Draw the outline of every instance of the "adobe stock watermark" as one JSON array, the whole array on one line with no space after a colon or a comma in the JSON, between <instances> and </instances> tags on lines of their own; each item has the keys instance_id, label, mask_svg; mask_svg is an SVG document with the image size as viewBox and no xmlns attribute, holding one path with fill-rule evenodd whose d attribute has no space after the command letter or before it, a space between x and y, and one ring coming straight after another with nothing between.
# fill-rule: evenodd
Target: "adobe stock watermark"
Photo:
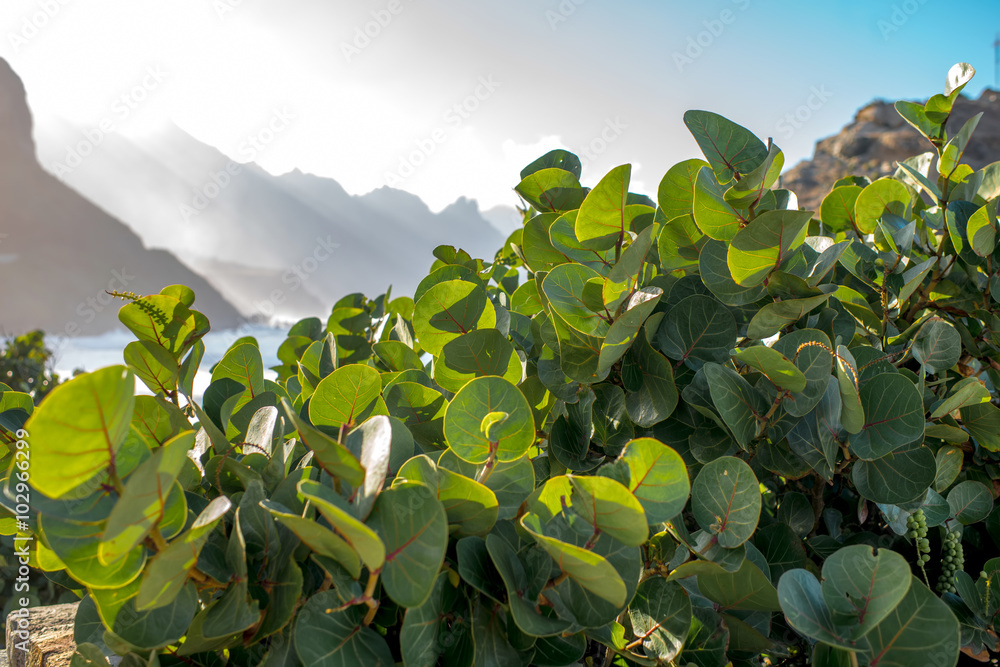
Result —
<instances>
[{"instance_id":1,"label":"adobe stock watermark","mask_svg":"<svg viewBox=\"0 0 1000 667\"><path fill-rule=\"evenodd\" d=\"M43 31L46 26L60 13L63 7L69 4L71 0L36 0L37 10L22 17L18 30L8 32L8 40L16 53L31 40Z\"/></svg>"},{"instance_id":2,"label":"adobe stock watermark","mask_svg":"<svg viewBox=\"0 0 1000 667\"><path fill-rule=\"evenodd\" d=\"M622 122L618 115L614 119L606 118L602 130L591 141L577 149L576 153L580 159L582 170L586 170L587 166L600 156L605 153L610 145L617 141L629 126Z\"/></svg>"},{"instance_id":3,"label":"adobe stock watermark","mask_svg":"<svg viewBox=\"0 0 1000 667\"><path fill-rule=\"evenodd\" d=\"M213 201L232 183L234 178L243 172L243 165L230 160L222 170L210 172L209 176L200 186L196 186L190 202L179 204L180 215L184 221L188 221L208 208ZM258 155L276 140L277 136L286 130L295 116L283 108L274 110L271 117L260 130L247 136L245 140L238 145L237 154L246 158L246 162L254 162Z\"/></svg>"},{"instance_id":4,"label":"adobe stock watermark","mask_svg":"<svg viewBox=\"0 0 1000 667\"><path fill-rule=\"evenodd\" d=\"M236 329L237 338L249 334L254 326L269 326L277 311L276 307L284 302L288 295L301 289L311 278L323 263L329 260L340 246L328 234L325 238L317 236L316 243L311 252L286 270L282 275L281 281L287 288L276 288L269 293L266 299L253 302L253 311Z\"/></svg>"},{"instance_id":5,"label":"adobe stock watermark","mask_svg":"<svg viewBox=\"0 0 1000 667\"><path fill-rule=\"evenodd\" d=\"M545 11L545 17L552 31L556 31L558 26L568 20L576 11L578 7L584 4L587 0L562 0L558 5L555 10L551 9Z\"/></svg>"},{"instance_id":6,"label":"adobe stock watermark","mask_svg":"<svg viewBox=\"0 0 1000 667\"><path fill-rule=\"evenodd\" d=\"M109 307L115 308L114 299L108 292L127 292L129 285L136 281L136 276L129 273L124 266L120 271L111 269L111 279L107 282L106 290L101 290L79 303L74 311L84 324L92 323L99 314ZM66 323L63 330L64 336L73 337L81 334L81 325L76 319Z\"/></svg>"},{"instance_id":7,"label":"adobe stock watermark","mask_svg":"<svg viewBox=\"0 0 1000 667\"><path fill-rule=\"evenodd\" d=\"M361 25L355 27L350 41L341 41L340 48L348 64L365 49L372 44L405 8L401 0L390 0L384 8L372 10L368 13L372 18Z\"/></svg>"},{"instance_id":8,"label":"adobe stock watermark","mask_svg":"<svg viewBox=\"0 0 1000 667\"><path fill-rule=\"evenodd\" d=\"M774 128L786 139L791 138L797 130L810 120L815 112L822 108L833 95L824 85L810 87L810 92L803 103L777 121Z\"/></svg>"},{"instance_id":9,"label":"adobe stock watermark","mask_svg":"<svg viewBox=\"0 0 1000 667\"><path fill-rule=\"evenodd\" d=\"M83 138L75 143L66 147L66 154L62 162L52 163L50 170L56 177L63 179L81 165L103 142L106 136L114 132L120 124L126 122L141 106L166 80L167 74L157 65L147 67L138 83L120 92L115 98L110 108L110 114L102 118L96 126L82 130Z\"/></svg>"},{"instance_id":10,"label":"adobe stock watermark","mask_svg":"<svg viewBox=\"0 0 1000 667\"><path fill-rule=\"evenodd\" d=\"M701 25L705 28L694 35L688 35L686 45L683 51L673 51L672 57L679 72L683 72L686 67L693 64L709 48L722 36L728 26L732 25L739 15L731 9L722 9L717 18L703 20ZM730 0L741 12L749 8L752 0Z\"/></svg>"},{"instance_id":11,"label":"adobe stock watermark","mask_svg":"<svg viewBox=\"0 0 1000 667\"><path fill-rule=\"evenodd\" d=\"M876 24L885 41L890 40L890 35L896 32L909 21L911 17L917 13L922 6L926 4L929 0L905 0L901 3L891 5L891 12L887 19L879 19Z\"/></svg>"},{"instance_id":12,"label":"adobe stock watermark","mask_svg":"<svg viewBox=\"0 0 1000 667\"><path fill-rule=\"evenodd\" d=\"M395 187L414 174L436 151L438 146L448 141L449 129L453 130L458 128L480 108L481 104L491 96L501 84L495 80L492 74L479 77L478 84L472 93L443 113L443 121L447 127L436 127L425 137L414 140L414 149L408 153L399 157L398 167L395 172L384 172L386 186Z\"/></svg>"},{"instance_id":13,"label":"adobe stock watermark","mask_svg":"<svg viewBox=\"0 0 1000 667\"><path fill-rule=\"evenodd\" d=\"M227 15L243 4L243 0L213 0L213 8L219 20L224 20Z\"/></svg>"},{"instance_id":14,"label":"adobe stock watermark","mask_svg":"<svg viewBox=\"0 0 1000 667\"><path fill-rule=\"evenodd\" d=\"M30 591L30 544L35 538L30 532L29 517L31 498L31 490L29 484L30 459L29 432L20 428L15 434L17 438L15 445L15 465L11 468L12 474L17 481L11 484L14 494L16 527L17 531L14 536L14 554L17 560L17 574L13 588L15 592L26 596ZM8 621L8 640L14 640L14 648L27 654L30 637L30 613L28 609L30 598L21 596L17 601L18 608L9 612Z\"/></svg>"}]
</instances>

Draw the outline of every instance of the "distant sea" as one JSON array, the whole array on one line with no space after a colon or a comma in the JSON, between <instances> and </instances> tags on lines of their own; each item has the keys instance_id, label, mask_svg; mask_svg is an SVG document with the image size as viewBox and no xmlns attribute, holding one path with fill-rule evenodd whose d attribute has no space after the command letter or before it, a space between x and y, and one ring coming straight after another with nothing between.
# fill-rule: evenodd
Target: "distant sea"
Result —
<instances>
[{"instance_id":1,"label":"distant sea","mask_svg":"<svg viewBox=\"0 0 1000 667\"><path fill-rule=\"evenodd\" d=\"M123 352L126 345L137 339L130 331L120 329L97 336L83 337L46 337L46 342L54 354L55 370L63 381L71 379L74 369L81 369L88 372L112 365L124 365ZM288 327L276 328L264 326L246 326L239 330L210 332L203 339L206 351L195 380L195 399L199 400L210 382L210 368L223 357L228 348L241 336L253 336L257 341L263 358L266 379L274 380L276 375L269 367L278 365L277 349L287 336ZM142 382L136 379L136 393L148 394L152 393Z\"/></svg>"}]
</instances>

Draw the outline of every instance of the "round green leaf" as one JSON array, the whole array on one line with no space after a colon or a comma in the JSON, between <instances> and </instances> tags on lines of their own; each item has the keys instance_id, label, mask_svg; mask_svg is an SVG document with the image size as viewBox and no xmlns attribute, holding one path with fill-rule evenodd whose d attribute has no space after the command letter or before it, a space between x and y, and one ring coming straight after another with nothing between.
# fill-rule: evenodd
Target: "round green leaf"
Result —
<instances>
[{"instance_id":1,"label":"round green leaf","mask_svg":"<svg viewBox=\"0 0 1000 667\"><path fill-rule=\"evenodd\" d=\"M362 561L372 570L377 570L383 566L386 558L386 546L381 539L370 527L353 516L351 509L343 498L330 488L312 480L303 479L298 482L296 487L299 493L317 507L320 513L336 530L339 535L358 553Z\"/></svg>"},{"instance_id":2,"label":"round green leaf","mask_svg":"<svg viewBox=\"0 0 1000 667\"><path fill-rule=\"evenodd\" d=\"M924 445L910 450L893 453L872 461L858 460L852 468L851 478L861 496L876 503L889 504L898 504L913 500L921 496L933 482L936 472L934 454Z\"/></svg>"},{"instance_id":3,"label":"round green leaf","mask_svg":"<svg viewBox=\"0 0 1000 667\"><path fill-rule=\"evenodd\" d=\"M626 585L614 567L606 558L592 551L558 539L558 527L553 521L543 526L538 515L528 512L521 519L521 524L535 540L556 562L560 569L581 586L600 598L618 607L626 603ZM548 535L554 530L556 536ZM566 526L565 530L573 530Z\"/></svg>"},{"instance_id":4,"label":"round green leaf","mask_svg":"<svg viewBox=\"0 0 1000 667\"><path fill-rule=\"evenodd\" d=\"M133 370L143 383L155 393L166 395L175 388L179 370L178 362L169 352L159 345L148 341L133 341L126 346L123 354L126 365Z\"/></svg>"},{"instance_id":5,"label":"round green leaf","mask_svg":"<svg viewBox=\"0 0 1000 667\"><path fill-rule=\"evenodd\" d=\"M697 294L684 298L671 309L668 317L664 317L656 334L655 344L669 358L680 361L690 358L723 363L730 358L730 350L735 346L737 338L737 329L735 319L729 309L714 298Z\"/></svg>"},{"instance_id":6,"label":"round green leaf","mask_svg":"<svg viewBox=\"0 0 1000 667\"><path fill-rule=\"evenodd\" d=\"M52 550L65 565L70 576L92 589L116 589L121 588L135 581L142 572L146 562L145 549L137 546L124 558L108 566L101 564L98 558L98 551L105 524L84 524L68 521L47 515L39 515L39 528Z\"/></svg>"},{"instance_id":7,"label":"round green leaf","mask_svg":"<svg viewBox=\"0 0 1000 667\"><path fill-rule=\"evenodd\" d=\"M573 492L571 504L578 514L594 527L627 545L638 546L646 541L649 534L646 517L641 504L627 488L615 480L601 476L570 476Z\"/></svg>"},{"instance_id":8,"label":"round green leaf","mask_svg":"<svg viewBox=\"0 0 1000 667\"><path fill-rule=\"evenodd\" d=\"M716 536L719 545L725 548L735 548L744 543L756 530L762 504L758 480L748 464L736 457L722 457L705 465L699 473L691 488L692 510L699 526Z\"/></svg>"},{"instance_id":9,"label":"round green leaf","mask_svg":"<svg viewBox=\"0 0 1000 667\"><path fill-rule=\"evenodd\" d=\"M823 577L822 586L823 596L841 627L846 625L853 640L864 636L884 619L897 606L907 593L911 582L910 566L902 555L888 549L879 549L877 554L868 545L854 545L840 548L825 560L822 570Z\"/></svg>"},{"instance_id":10,"label":"round green leaf","mask_svg":"<svg viewBox=\"0 0 1000 667\"><path fill-rule=\"evenodd\" d=\"M263 363L259 348L255 344L248 342L232 346L212 371L212 382L222 378L228 378L237 381L249 390L251 398L264 391Z\"/></svg>"},{"instance_id":11,"label":"round green leaf","mask_svg":"<svg viewBox=\"0 0 1000 667\"><path fill-rule=\"evenodd\" d=\"M357 364L351 364L335 370L318 384L309 402L309 419L315 426L344 426L353 427L364 420L380 394L382 386L378 371L368 366Z\"/></svg>"},{"instance_id":12,"label":"round green leaf","mask_svg":"<svg viewBox=\"0 0 1000 667\"><path fill-rule=\"evenodd\" d=\"M539 295L539 291L538 284L534 281L529 281L520 285L511 296L511 304L510 311L522 314L528 317L532 317L543 309L543 305Z\"/></svg>"},{"instance_id":13,"label":"round green leaf","mask_svg":"<svg viewBox=\"0 0 1000 667\"><path fill-rule=\"evenodd\" d=\"M424 294L433 286L440 283L451 280L463 280L474 284L483 285L474 269L467 266L452 264L437 267L422 279L414 291L413 296L415 302L419 301Z\"/></svg>"},{"instance_id":14,"label":"round green leaf","mask_svg":"<svg viewBox=\"0 0 1000 667\"><path fill-rule=\"evenodd\" d=\"M729 268L734 281L741 286L750 287L761 284L771 272L778 269L784 261L800 247L804 241L809 221L812 214L808 211L775 210L762 213L735 234L730 243L727 256Z\"/></svg>"},{"instance_id":15,"label":"round green leaf","mask_svg":"<svg viewBox=\"0 0 1000 667\"><path fill-rule=\"evenodd\" d=\"M762 339L770 337L789 325L794 323L807 313L829 300L831 294L825 293L815 296L798 299L790 299L768 302L752 317L747 330L747 337L755 339Z\"/></svg>"},{"instance_id":16,"label":"round green leaf","mask_svg":"<svg viewBox=\"0 0 1000 667\"><path fill-rule=\"evenodd\" d=\"M920 395L913 383L904 375L893 373L882 373L868 380L861 389L859 396L866 421L860 432L850 438L850 448L860 458L866 460L878 459L918 439L923 435L925 423L923 405Z\"/></svg>"},{"instance_id":17,"label":"round green leaf","mask_svg":"<svg viewBox=\"0 0 1000 667\"><path fill-rule=\"evenodd\" d=\"M593 336L602 337L606 334L610 326L607 321L585 303L583 297L585 286L592 280L603 281L603 277L596 271L581 264L568 263L559 265L551 270L545 277L542 283L542 290L553 313L557 315L570 327L582 333Z\"/></svg>"},{"instance_id":18,"label":"round green leaf","mask_svg":"<svg viewBox=\"0 0 1000 667\"><path fill-rule=\"evenodd\" d=\"M586 193L580 186L577 175L563 169L555 167L548 167L533 172L522 178L521 182L515 187L516 191L537 210L543 212L569 210L578 208L583 200Z\"/></svg>"},{"instance_id":19,"label":"round green leaf","mask_svg":"<svg viewBox=\"0 0 1000 667\"><path fill-rule=\"evenodd\" d=\"M409 346L399 340L385 340L372 345L373 352L377 355L379 360L388 367L390 371L399 372L410 369L423 370L423 365L417 353Z\"/></svg>"},{"instance_id":20,"label":"round green leaf","mask_svg":"<svg viewBox=\"0 0 1000 667\"><path fill-rule=\"evenodd\" d=\"M456 590L448 581L448 573L442 572L437 576L434 588L428 599L423 605L406 610L400 630L399 642L404 664L408 667L435 667L438 663L444 648L440 635L447 632L451 613L455 608L444 600L446 595Z\"/></svg>"},{"instance_id":21,"label":"round green leaf","mask_svg":"<svg viewBox=\"0 0 1000 667\"><path fill-rule=\"evenodd\" d=\"M630 349L623 357L622 372L625 387L628 391L625 400L625 406L628 416L635 426L647 428L668 418L678 404L679 393L675 384L672 365L666 357L652 347L650 340L658 329L655 314L643 327ZM633 376L636 387L628 380L630 372Z\"/></svg>"},{"instance_id":22,"label":"round green leaf","mask_svg":"<svg viewBox=\"0 0 1000 667\"><path fill-rule=\"evenodd\" d=\"M757 434L759 418L763 417L767 410L766 400L740 374L728 367L713 363L706 363L704 370L713 404L741 447L747 447Z\"/></svg>"},{"instance_id":23,"label":"round green leaf","mask_svg":"<svg viewBox=\"0 0 1000 667\"><path fill-rule=\"evenodd\" d=\"M580 663L588 648L588 639L584 632L580 631L574 634L540 637L534 642L532 664L538 667L563 667Z\"/></svg>"},{"instance_id":24,"label":"round green leaf","mask_svg":"<svg viewBox=\"0 0 1000 667\"><path fill-rule=\"evenodd\" d=\"M855 224L855 203L863 188L857 185L843 185L835 188L823 199L820 209L820 218L825 228L833 232L838 232L852 229Z\"/></svg>"},{"instance_id":25,"label":"round green leaf","mask_svg":"<svg viewBox=\"0 0 1000 667\"><path fill-rule=\"evenodd\" d=\"M778 388L794 392L800 392L804 390L807 382L806 377L790 360L777 350L761 345L757 345L739 350L736 355L736 360L759 371Z\"/></svg>"},{"instance_id":26,"label":"round green leaf","mask_svg":"<svg viewBox=\"0 0 1000 667\"><path fill-rule=\"evenodd\" d=\"M627 467L628 473L627 481L623 481L645 510L646 520L651 524L658 524L669 520L680 513L687 501L690 489L690 484L685 463L677 452L654 438L637 438L627 443L617 463L619 467L623 464Z\"/></svg>"},{"instance_id":27,"label":"round green leaf","mask_svg":"<svg viewBox=\"0 0 1000 667\"><path fill-rule=\"evenodd\" d=\"M358 554L353 547L335 533L312 519L304 518L296 514L289 513L286 508L266 500L261 503L278 521L288 529L316 554L330 558L340 564L349 575L355 578L359 577L361 573L361 562Z\"/></svg>"},{"instance_id":28,"label":"round green leaf","mask_svg":"<svg viewBox=\"0 0 1000 667\"><path fill-rule=\"evenodd\" d=\"M668 662L674 659L683 647L691 625L692 611L690 599L687 593L679 583L657 576L645 580L639 586L629 608L629 615L635 636L643 638L642 646L647 656L655 657L660 661Z\"/></svg>"},{"instance_id":29,"label":"round green leaf","mask_svg":"<svg viewBox=\"0 0 1000 667\"><path fill-rule=\"evenodd\" d=\"M780 610L777 592L765 573L747 557L736 572L729 572L714 563L704 572L698 574L697 580L699 589L703 595L719 605L725 610L736 609L767 612Z\"/></svg>"},{"instance_id":30,"label":"round green leaf","mask_svg":"<svg viewBox=\"0 0 1000 667\"><path fill-rule=\"evenodd\" d=\"M501 377L489 376L471 380L459 391L448 405L444 419L444 434L450 448L461 458L472 463L485 463L493 454L500 462L508 462L520 458L535 441L535 426L534 417L526 398L513 384ZM482 433L481 426L483 418L494 412L507 413L508 418L491 429L491 440Z\"/></svg>"},{"instance_id":31,"label":"round green leaf","mask_svg":"<svg viewBox=\"0 0 1000 667\"><path fill-rule=\"evenodd\" d=\"M726 201L722 189L713 173L708 168L702 168L696 176L692 213L697 226L707 237L728 243L734 236L745 222L745 218Z\"/></svg>"},{"instance_id":32,"label":"round green leaf","mask_svg":"<svg viewBox=\"0 0 1000 667\"><path fill-rule=\"evenodd\" d=\"M460 280L451 280L434 285L416 302L413 318L413 328L421 347L430 354L436 356L440 354L446 343L472 330L490 328L496 324L496 313L483 288L476 284Z\"/></svg>"},{"instance_id":33,"label":"round green leaf","mask_svg":"<svg viewBox=\"0 0 1000 667\"><path fill-rule=\"evenodd\" d=\"M699 258L699 273L703 282L719 300L728 305L737 306L753 303L759 300L767 293L766 288L761 285L745 287L736 283L729 269L728 260L727 244L721 241L711 240L703 245Z\"/></svg>"},{"instance_id":34,"label":"round green leaf","mask_svg":"<svg viewBox=\"0 0 1000 667\"><path fill-rule=\"evenodd\" d=\"M131 597L123 603L114 618L112 630L116 637L139 649L157 649L175 643L185 635L199 607L197 590L193 583L188 583L181 590L177 597L167 605L142 611L136 611L136 597Z\"/></svg>"},{"instance_id":35,"label":"round green leaf","mask_svg":"<svg viewBox=\"0 0 1000 667\"><path fill-rule=\"evenodd\" d=\"M133 374L123 366L113 366L90 373L86 373L58 386L47 395L45 400L32 414L24 428L30 433L31 455L31 484L46 496L57 498L70 494L77 487L87 488L87 483L106 470L127 436L133 411L135 386Z\"/></svg>"},{"instance_id":36,"label":"round green leaf","mask_svg":"<svg viewBox=\"0 0 1000 667\"><path fill-rule=\"evenodd\" d=\"M546 636L564 632L570 628L570 622L541 614L536 603L526 594L531 586L529 576L534 577L536 573L527 571L525 562L506 541L495 534L491 534L485 540L486 554L491 562L483 565L494 565L505 587L512 617L518 628L523 632L533 637Z\"/></svg>"},{"instance_id":37,"label":"round green leaf","mask_svg":"<svg viewBox=\"0 0 1000 667\"><path fill-rule=\"evenodd\" d=\"M858 229L864 234L873 233L879 221L887 211L904 219L908 218L910 203L910 195L904 184L891 178L883 178L873 182L862 190L858 195L855 205L855 218Z\"/></svg>"},{"instance_id":38,"label":"round green leaf","mask_svg":"<svg viewBox=\"0 0 1000 667\"><path fill-rule=\"evenodd\" d=\"M334 611L343 605L336 591L324 591L311 597L299 612L295 623L294 642L297 655L303 664L318 667L354 667L358 665L383 666L388 667L396 663L384 638L371 628L362 624L367 608L363 606L352 606L340 611Z\"/></svg>"},{"instance_id":39,"label":"round green leaf","mask_svg":"<svg viewBox=\"0 0 1000 667\"><path fill-rule=\"evenodd\" d=\"M384 392L384 398L389 414L402 422L411 433L415 442L422 446L437 449L445 446L443 434L443 419L447 402L440 391L419 382L430 381L421 373L421 381L394 381L387 386Z\"/></svg>"},{"instance_id":40,"label":"round green leaf","mask_svg":"<svg viewBox=\"0 0 1000 667\"><path fill-rule=\"evenodd\" d=\"M184 285L174 284L163 288L159 293L163 295L171 296L179 300L184 305L188 307L192 306L196 297L194 291L189 287Z\"/></svg>"},{"instance_id":41,"label":"round green leaf","mask_svg":"<svg viewBox=\"0 0 1000 667\"><path fill-rule=\"evenodd\" d=\"M958 361L962 354L962 344L960 335L953 325L943 320L935 318L928 321L922 326L914 339L911 351L915 359L931 374L939 374L955 365Z\"/></svg>"},{"instance_id":42,"label":"round green leaf","mask_svg":"<svg viewBox=\"0 0 1000 667\"><path fill-rule=\"evenodd\" d=\"M342 479L352 486L360 485L364 479L364 470L358 460L348 449L338 442L312 426L298 415L286 399L282 397L282 405L286 418L295 428L303 444L313 452L316 463L331 476Z\"/></svg>"},{"instance_id":43,"label":"round green leaf","mask_svg":"<svg viewBox=\"0 0 1000 667\"><path fill-rule=\"evenodd\" d=\"M748 174L761 165L768 156L768 150L764 143L747 129L720 115L712 112L699 110L689 110L684 115L684 122L712 167L719 182L725 183L731 180L735 174Z\"/></svg>"},{"instance_id":44,"label":"round green leaf","mask_svg":"<svg viewBox=\"0 0 1000 667\"><path fill-rule=\"evenodd\" d=\"M867 664L875 664L888 666L931 665L935 667L953 667L957 664L962 643L959 622L946 604L914 576L907 594L888 616L864 637L862 642L867 645Z\"/></svg>"},{"instance_id":45,"label":"round green leaf","mask_svg":"<svg viewBox=\"0 0 1000 667\"><path fill-rule=\"evenodd\" d=\"M587 195L580 207L575 223L576 238L581 242L598 249L612 248L630 227L630 221L626 206L631 170L630 163L613 168Z\"/></svg>"},{"instance_id":46,"label":"round green leaf","mask_svg":"<svg viewBox=\"0 0 1000 667\"><path fill-rule=\"evenodd\" d=\"M554 149L532 162L521 170L519 178L523 179L534 173L547 168L557 168L562 169L571 173L577 178L581 176L582 165L579 157L572 153L563 149Z\"/></svg>"},{"instance_id":47,"label":"round green leaf","mask_svg":"<svg viewBox=\"0 0 1000 667\"><path fill-rule=\"evenodd\" d=\"M135 334L139 340L145 340L161 346L179 361L196 342L210 330L209 320L201 313L190 309L180 299L163 294L145 296L122 307L119 311L119 320Z\"/></svg>"},{"instance_id":48,"label":"round green leaf","mask_svg":"<svg viewBox=\"0 0 1000 667\"><path fill-rule=\"evenodd\" d=\"M694 187L698 172L701 168L710 166L705 162L698 159L689 159L676 164L669 169L659 184L657 196L657 202L665 217L668 221L682 215L690 215L692 211Z\"/></svg>"},{"instance_id":49,"label":"round green leaf","mask_svg":"<svg viewBox=\"0 0 1000 667\"><path fill-rule=\"evenodd\" d=\"M456 538L474 535L484 535L490 531L498 517L498 505L496 497L491 490L474 479L444 468L439 468L427 455L418 455L408 460L400 469L396 477L396 483L403 481L415 481L423 483L434 491L445 510L448 517L450 532Z\"/></svg>"},{"instance_id":50,"label":"round green leaf","mask_svg":"<svg viewBox=\"0 0 1000 667\"><path fill-rule=\"evenodd\" d=\"M773 345L773 349L790 359L806 378L805 388L783 399L782 407L792 416L799 417L806 415L817 405L826 392L832 372L832 356L829 338L821 331L814 329L800 329L780 337Z\"/></svg>"},{"instance_id":51,"label":"round green leaf","mask_svg":"<svg viewBox=\"0 0 1000 667\"><path fill-rule=\"evenodd\" d=\"M560 264L567 261L581 264L597 270L602 270L612 263L614 252L613 247L606 250L596 250L591 247L587 247L576 238L574 227L578 211L572 210L564 213L552 223L549 229L549 239L553 248L562 256Z\"/></svg>"},{"instance_id":52,"label":"round green leaf","mask_svg":"<svg viewBox=\"0 0 1000 667\"><path fill-rule=\"evenodd\" d=\"M833 614L824 598L821 585L812 573L804 569L795 568L781 575L777 587L779 602L788 624L801 634L824 643L853 650L859 649L859 642L849 636L849 630L840 628L835 622Z\"/></svg>"},{"instance_id":53,"label":"round green leaf","mask_svg":"<svg viewBox=\"0 0 1000 667\"><path fill-rule=\"evenodd\" d=\"M657 249L661 268L666 271L699 265L699 251L709 239L699 229L690 213L671 219L663 225L657 240Z\"/></svg>"},{"instance_id":54,"label":"round green leaf","mask_svg":"<svg viewBox=\"0 0 1000 667\"><path fill-rule=\"evenodd\" d=\"M968 525L976 523L986 518L993 509L993 497L986 485L981 482L972 480L966 480L958 484L948 492L947 500L952 514L962 525Z\"/></svg>"},{"instance_id":55,"label":"round green leaf","mask_svg":"<svg viewBox=\"0 0 1000 667\"><path fill-rule=\"evenodd\" d=\"M520 382L522 377L522 365L511 344L504 335L493 328L472 331L450 341L444 346L441 354L434 361L434 381L443 388L452 392L457 392L472 378L491 375L502 376L515 385Z\"/></svg>"},{"instance_id":56,"label":"round green leaf","mask_svg":"<svg viewBox=\"0 0 1000 667\"><path fill-rule=\"evenodd\" d=\"M960 473L964 459L964 452L960 447L954 446L942 446L938 450L935 456L936 462L936 473L933 485L935 491L942 493L953 483Z\"/></svg>"},{"instance_id":57,"label":"round green leaf","mask_svg":"<svg viewBox=\"0 0 1000 667\"><path fill-rule=\"evenodd\" d=\"M860 398L858 389L860 378L854 358L845 346L839 345L837 349L836 363L835 368L842 401L841 424L848 433L855 434L859 433L863 430L865 423L865 413Z\"/></svg>"},{"instance_id":58,"label":"round green leaf","mask_svg":"<svg viewBox=\"0 0 1000 667\"><path fill-rule=\"evenodd\" d=\"M402 607L417 607L424 603L430 594L437 574L441 567L448 544L448 520L445 510L431 489L419 482L405 482L382 491L378 496L368 522L385 544L386 552L381 579L387 595Z\"/></svg>"}]
</instances>

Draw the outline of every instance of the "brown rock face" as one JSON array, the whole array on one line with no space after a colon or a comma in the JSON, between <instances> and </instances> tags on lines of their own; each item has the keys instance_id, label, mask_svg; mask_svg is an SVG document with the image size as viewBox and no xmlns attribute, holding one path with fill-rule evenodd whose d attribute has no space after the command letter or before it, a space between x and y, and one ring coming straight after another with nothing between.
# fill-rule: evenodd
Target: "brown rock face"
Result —
<instances>
[{"instance_id":1,"label":"brown rock face","mask_svg":"<svg viewBox=\"0 0 1000 667\"><path fill-rule=\"evenodd\" d=\"M862 175L873 179L892 174L898 162L934 149L929 142L902 118L891 103L877 100L858 111L853 121L838 134L818 141L813 158L800 163L782 175L781 186L796 193L800 208L816 211L836 180L849 175ZM978 113L984 112L963 161L977 170L1000 159L1000 92L986 89L976 101L960 96L947 126L949 136L958 131L967 120Z\"/></svg>"}]
</instances>

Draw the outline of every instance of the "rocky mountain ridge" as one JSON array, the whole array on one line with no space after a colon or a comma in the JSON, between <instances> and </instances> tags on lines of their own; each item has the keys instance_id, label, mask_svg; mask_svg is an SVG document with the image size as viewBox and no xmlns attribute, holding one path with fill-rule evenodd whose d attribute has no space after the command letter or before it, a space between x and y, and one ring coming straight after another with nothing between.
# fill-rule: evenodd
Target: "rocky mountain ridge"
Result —
<instances>
[{"instance_id":1,"label":"rocky mountain ridge","mask_svg":"<svg viewBox=\"0 0 1000 667\"><path fill-rule=\"evenodd\" d=\"M148 246L168 250L201 274L256 323L272 318L286 322L306 316L325 316L340 297L357 291L375 298L391 285L394 296L411 293L433 262L432 249L441 244L460 246L475 256L491 259L506 238L478 207L477 202L461 197L440 212L432 212L418 196L386 186L363 195L351 195L335 180L295 170L275 176L252 162L242 163L173 125L168 125L139 139L111 132L76 168L61 173L64 182L126 223ZM68 126L39 138L38 154L48 169L58 176L68 148L81 139L79 129ZM337 150L334 145L316 150Z\"/></svg>"},{"instance_id":2,"label":"rocky mountain ridge","mask_svg":"<svg viewBox=\"0 0 1000 667\"><path fill-rule=\"evenodd\" d=\"M792 190L797 196L800 208L816 211L836 180L848 175L863 175L873 179L891 174L895 171L897 162L933 150L928 141L901 117L890 102L877 100L860 109L853 120L837 134L817 141L813 158L799 163L781 175L781 187ZM967 120L978 113L984 112L962 161L977 170L1000 159L1000 92L986 88L977 99L959 96L947 126L949 136L958 131Z\"/></svg>"},{"instance_id":3,"label":"rocky mountain ridge","mask_svg":"<svg viewBox=\"0 0 1000 667\"><path fill-rule=\"evenodd\" d=\"M129 228L42 169L36 157L32 131L32 119L21 80L5 61L0 60L0 285L4 290L0 302L0 335L12 335L38 328L57 337L96 334L121 326L116 316L122 302L111 297L106 291L130 291L142 294L159 292L165 285L181 283L191 286L197 293L196 308L207 314L216 330L237 327L242 316L215 288L167 251L150 249Z\"/></svg>"}]
</instances>

